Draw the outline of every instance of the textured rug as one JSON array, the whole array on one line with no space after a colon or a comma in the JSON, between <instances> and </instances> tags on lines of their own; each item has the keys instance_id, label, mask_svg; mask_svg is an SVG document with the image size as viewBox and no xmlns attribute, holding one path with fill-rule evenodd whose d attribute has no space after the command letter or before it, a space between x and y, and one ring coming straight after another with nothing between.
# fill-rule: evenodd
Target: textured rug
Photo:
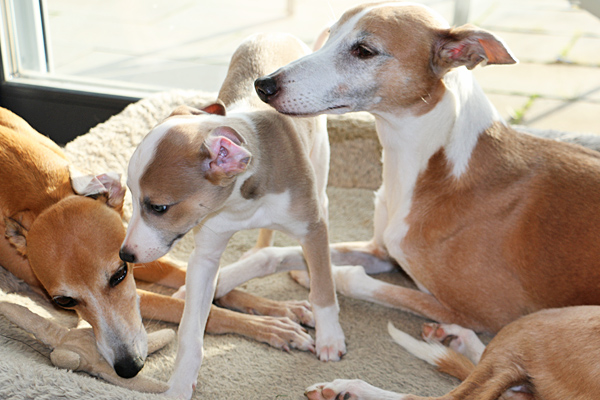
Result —
<instances>
[{"instance_id":1,"label":"textured rug","mask_svg":"<svg viewBox=\"0 0 600 400\"><path fill-rule=\"evenodd\" d=\"M303 391L308 385L337 378L361 378L384 389L430 396L443 394L459 383L454 379L438 373L434 368L414 358L393 343L386 330L386 323L391 320L398 327L417 336L425 319L396 310L339 296L341 323L346 335L348 352L340 363L322 363L312 354L299 351L283 352L236 335L206 335L205 356L194 399L304 399ZM332 164L330 178L330 236L332 241L367 240L372 235L373 191L380 183L379 149L371 117L363 115L330 118L329 123L332 147ZM143 394L117 387L82 373L74 373L54 368L49 359L49 351L24 331L0 316L0 398L21 399L51 399L66 398L89 399L149 399L163 396ZM212 100L213 96L198 92L176 91L159 94L136 103L67 145L65 151L75 166L82 170L97 173L116 171L124 174L129 157L143 136L175 107L181 104L200 106ZM0 267L0 299L26 305L35 312L70 327L75 325L76 319L72 313L58 310L28 290L26 286ZM249 281L242 288L252 293L279 300L306 299L308 292L293 282L286 273ZM171 374L177 346L175 342L150 357L141 373L165 381ZM248 231L234 236L222 261L223 266L230 263L253 245L258 232ZM170 254L184 263L192 247L191 237L187 237ZM379 275L380 279L406 286L412 285L401 272ZM596 136L575 135L565 138L598 148L600 143ZM176 329L175 325L146 320L147 331L168 327ZM276 237L276 245L296 244L279 233ZM126 218L130 215L130 197L126 201ZM547 132L552 137L566 136L558 132Z\"/></svg>"}]
</instances>

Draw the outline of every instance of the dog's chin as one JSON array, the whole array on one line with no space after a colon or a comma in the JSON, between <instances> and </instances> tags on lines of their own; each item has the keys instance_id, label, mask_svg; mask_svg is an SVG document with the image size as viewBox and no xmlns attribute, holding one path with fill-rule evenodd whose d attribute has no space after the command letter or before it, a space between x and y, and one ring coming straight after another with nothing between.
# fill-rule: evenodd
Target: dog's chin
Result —
<instances>
[{"instance_id":1,"label":"dog's chin","mask_svg":"<svg viewBox=\"0 0 600 400\"><path fill-rule=\"evenodd\" d=\"M353 111L352 106L343 105L341 106L336 106L328 107L322 110L292 110L280 109L276 107L276 110L282 114L294 117L312 117L321 115L334 114L344 114Z\"/></svg>"}]
</instances>

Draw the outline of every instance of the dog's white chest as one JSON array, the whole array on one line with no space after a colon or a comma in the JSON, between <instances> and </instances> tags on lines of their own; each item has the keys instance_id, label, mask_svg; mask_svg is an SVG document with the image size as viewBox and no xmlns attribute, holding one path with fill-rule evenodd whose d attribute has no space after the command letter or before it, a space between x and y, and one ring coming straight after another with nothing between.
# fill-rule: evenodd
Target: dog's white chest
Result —
<instances>
[{"instance_id":1,"label":"dog's white chest","mask_svg":"<svg viewBox=\"0 0 600 400\"><path fill-rule=\"evenodd\" d=\"M305 236L307 232L307 222L295 217L293 212L290 212L291 206L291 196L288 190L281 193L273 193L267 194L256 200L250 200L239 197L229 200L224 210L208 220L204 225L211 229L218 231L237 231L251 229L266 228L278 230L297 238Z\"/></svg>"}]
</instances>

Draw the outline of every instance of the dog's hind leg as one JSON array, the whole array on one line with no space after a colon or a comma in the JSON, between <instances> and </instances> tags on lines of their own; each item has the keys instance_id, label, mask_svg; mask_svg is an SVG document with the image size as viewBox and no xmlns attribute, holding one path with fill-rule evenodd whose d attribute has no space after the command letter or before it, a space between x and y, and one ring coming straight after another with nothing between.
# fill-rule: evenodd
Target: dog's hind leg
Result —
<instances>
[{"instance_id":1,"label":"dog's hind leg","mask_svg":"<svg viewBox=\"0 0 600 400\"><path fill-rule=\"evenodd\" d=\"M306 264L304 260L302 249L299 245L292 247L266 247L249 256L222 268L219 275L215 297L217 299L223 296L239 285L251 279L270 275L277 272L281 272L299 269L306 269Z\"/></svg>"},{"instance_id":2,"label":"dog's hind leg","mask_svg":"<svg viewBox=\"0 0 600 400\"><path fill-rule=\"evenodd\" d=\"M478 330L485 330L478 323L444 306L431 294L381 281L366 274L364 268L360 266L349 266L345 267L338 267L333 269L337 292L346 296L375 303L413 313L443 323L452 323Z\"/></svg>"}]
</instances>

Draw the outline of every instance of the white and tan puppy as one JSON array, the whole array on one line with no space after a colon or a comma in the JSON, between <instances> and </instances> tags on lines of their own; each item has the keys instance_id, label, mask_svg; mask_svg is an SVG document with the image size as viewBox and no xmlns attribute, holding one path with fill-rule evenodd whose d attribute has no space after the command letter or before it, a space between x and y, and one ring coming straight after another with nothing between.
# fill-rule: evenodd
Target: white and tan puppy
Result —
<instances>
[{"instance_id":1,"label":"white and tan puppy","mask_svg":"<svg viewBox=\"0 0 600 400\"><path fill-rule=\"evenodd\" d=\"M344 336L338 321L338 308L332 276L328 243L326 186L329 156L326 121L322 118L293 119L280 114L260 101L254 92L253 80L308 53L307 47L290 35L256 35L244 42L233 56L228 74L219 94L220 102L199 110L184 106L177 109L146 136L133 155L128 167L128 182L133 198L133 214L120 254L124 260L139 262L151 261L167 253L176 241L195 227L195 249L190 258L187 270L184 313L179 331L179 348L168 395L191 398L201 364L203 337L206 321L215 291L220 258L231 236L239 230L257 228L276 229L298 239L304 250L311 277L310 301L312 305L316 330L316 352L321 360L338 360L345 352Z\"/></svg>"}]
</instances>

